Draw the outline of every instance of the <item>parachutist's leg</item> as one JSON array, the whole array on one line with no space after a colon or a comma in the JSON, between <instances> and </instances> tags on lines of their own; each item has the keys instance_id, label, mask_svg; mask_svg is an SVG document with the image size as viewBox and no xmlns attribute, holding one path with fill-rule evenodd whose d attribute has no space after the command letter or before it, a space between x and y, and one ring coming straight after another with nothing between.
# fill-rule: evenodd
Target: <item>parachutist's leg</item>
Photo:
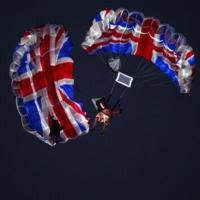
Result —
<instances>
[{"instance_id":1,"label":"parachutist's leg","mask_svg":"<svg viewBox=\"0 0 200 200\"><path fill-rule=\"evenodd\" d=\"M106 101L108 104L111 98L111 94L109 94L106 100Z\"/></svg>"},{"instance_id":2,"label":"parachutist's leg","mask_svg":"<svg viewBox=\"0 0 200 200\"><path fill-rule=\"evenodd\" d=\"M62 138L60 136L60 131L64 128L62 127L61 127L57 120L55 120L52 116L51 119L52 127L49 135L53 141L53 142L57 143L62 141Z\"/></svg>"},{"instance_id":3,"label":"parachutist's leg","mask_svg":"<svg viewBox=\"0 0 200 200\"><path fill-rule=\"evenodd\" d=\"M106 100L106 101L108 104L113 94L114 88L115 90L116 82L115 80L114 82L111 89L109 94Z\"/></svg>"}]
</instances>

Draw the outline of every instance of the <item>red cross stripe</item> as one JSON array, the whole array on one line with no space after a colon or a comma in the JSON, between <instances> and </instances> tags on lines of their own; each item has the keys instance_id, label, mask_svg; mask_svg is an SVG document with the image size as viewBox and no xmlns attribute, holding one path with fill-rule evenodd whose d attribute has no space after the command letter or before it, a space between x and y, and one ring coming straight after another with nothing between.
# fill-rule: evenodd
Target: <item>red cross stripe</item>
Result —
<instances>
[{"instance_id":1,"label":"red cross stripe","mask_svg":"<svg viewBox=\"0 0 200 200\"><path fill-rule=\"evenodd\" d=\"M172 66L176 72L177 66L173 64L177 61L177 55L163 47L164 46L159 46L155 45L154 41L154 37L158 28L160 23L159 20L157 20L150 18L146 18L148 19L145 19L141 28L141 32L138 36L134 36L132 32L132 30L130 33L126 33L120 32L116 29L112 30L110 28L108 32L103 32L101 37L103 41L95 43L91 46L88 46L86 49L87 52L90 53L100 47L105 46L108 44L113 43L127 43L128 41L129 40L138 45L135 52L132 53L137 56L142 56L146 59L150 61L152 60L153 53L154 49L157 53L160 53L172 63L171 67ZM148 48L146 48L146 47L148 43Z\"/></svg>"},{"instance_id":2,"label":"red cross stripe","mask_svg":"<svg viewBox=\"0 0 200 200\"><path fill-rule=\"evenodd\" d=\"M23 79L19 82L20 86L20 92L21 96L25 97L31 95L33 92L34 91L36 92L42 89L47 88L48 88L50 83L48 79L49 79L49 75L47 76L45 75L50 74L52 74L51 80L53 85L54 83L54 81L58 81L64 79L72 79L73 81L73 74L74 66L73 62L67 62L65 63L59 64L55 66L52 66L44 67L44 71L41 71L35 74L30 78L30 77ZM33 85L31 85L31 82L33 82Z\"/></svg>"}]
</instances>

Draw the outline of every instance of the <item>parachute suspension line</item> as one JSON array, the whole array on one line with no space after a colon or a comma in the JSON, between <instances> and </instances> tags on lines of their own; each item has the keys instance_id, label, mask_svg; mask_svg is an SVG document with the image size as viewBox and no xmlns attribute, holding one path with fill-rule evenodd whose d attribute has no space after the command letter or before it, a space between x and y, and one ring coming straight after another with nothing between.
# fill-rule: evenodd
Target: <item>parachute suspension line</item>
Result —
<instances>
[{"instance_id":1,"label":"parachute suspension line","mask_svg":"<svg viewBox=\"0 0 200 200\"><path fill-rule=\"evenodd\" d=\"M115 108L120 105L121 100L125 94L128 89L126 86L122 91L121 94L118 99L114 105L113 109L114 108Z\"/></svg>"},{"instance_id":2,"label":"parachute suspension line","mask_svg":"<svg viewBox=\"0 0 200 200\"><path fill-rule=\"evenodd\" d=\"M147 71L145 70L149 68L146 68L150 65L149 64L147 61L145 64L141 66L141 67L138 71L138 76L141 72L143 75L143 72Z\"/></svg>"},{"instance_id":3,"label":"parachute suspension line","mask_svg":"<svg viewBox=\"0 0 200 200\"><path fill-rule=\"evenodd\" d=\"M114 106L114 108L118 106L118 104L119 106L122 99L126 93L126 91L127 91L129 87L125 87L122 91L121 94L116 102ZM144 61L144 60L143 56L139 63L136 69L133 73L133 76L135 74L142 65Z\"/></svg>"},{"instance_id":4,"label":"parachute suspension line","mask_svg":"<svg viewBox=\"0 0 200 200\"><path fill-rule=\"evenodd\" d=\"M150 85L151 87L164 86L171 86L171 84L172 86L171 81L167 81L165 82L156 84Z\"/></svg>"},{"instance_id":5,"label":"parachute suspension line","mask_svg":"<svg viewBox=\"0 0 200 200\"><path fill-rule=\"evenodd\" d=\"M154 76L156 74L155 70L154 72L147 74L149 73L147 73L143 75L139 75L135 77L137 78L144 78Z\"/></svg>"},{"instance_id":6,"label":"parachute suspension line","mask_svg":"<svg viewBox=\"0 0 200 200\"><path fill-rule=\"evenodd\" d=\"M136 66L136 71L135 69L134 74L136 74L142 65L144 61L144 58L142 57L137 67Z\"/></svg>"},{"instance_id":7,"label":"parachute suspension line","mask_svg":"<svg viewBox=\"0 0 200 200\"><path fill-rule=\"evenodd\" d=\"M148 77L153 76L157 74L157 70L158 70L156 67L148 68L146 66L149 66L150 63L149 63L144 67L146 67L146 70L143 70L143 73L141 70L136 77L139 78Z\"/></svg>"},{"instance_id":8,"label":"parachute suspension line","mask_svg":"<svg viewBox=\"0 0 200 200\"><path fill-rule=\"evenodd\" d=\"M172 85L171 82L172 81L165 81L167 82L159 83L152 84L146 83L147 84L142 83L140 84L136 84L135 87L145 87L143 86L153 87L164 86L168 87Z\"/></svg>"},{"instance_id":9,"label":"parachute suspension line","mask_svg":"<svg viewBox=\"0 0 200 200\"><path fill-rule=\"evenodd\" d=\"M156 74L158 72L155 71L156 69L151 70L153 69L144 71L144 73L139 73L137 77L141 77L149 75Z\"/></svg>"},{"instance_id":10,"label":"parachute suspension line","mask_svg":"<svg viewBox=\"0 0 200 200\"><path fill-rule=\"evenodd\" d=\"M137 82L135 86L142 85L145 83L149 83L149 84L153 81L155 81L159 79L157 77L153 77L153 78L141 80L140 82Z\"/></svg>"},{"instance_id":11,"label":"parachute suspension line","mask_svg":"<svg viewBox=\"0 0 200 200\"><path fill-rule=\"evenodd\" d=\"M136 73L140 74L149 64L149 63L143 65L145 59L142 57L139 63L133 73L134 76L136 77L134 78L142 78L149 77L154 76L152 75L156 72L154 72L151 74L144 76L139 76L134 75L135 74L138 74ZM119 97L114 106L114 108L120 104L122 98L123 98L125 94L128 89L128 87L127 87L123 89L120 96ZM111 97L116 84L116 80L113 84L112 89L111 87L111 91L108 97L108 101L109 101ZM153 80L157 80L157 77L153 77L153 79L142 80L142 83L148 82ZM136 87L138 85L141 85L141 83L137 84L136 83ZM155 86L157 85L155 84L154 84Z\"/></svg>"},{"instance_id":12,"label":"parachute suspension line","mask_svg":"<svg viewBox=\"0 0 200 200\"><path fill-rule=\"evenodd\" d=\"M126 87L125 87L122 92L115 104L114 107L114 108L118 106L120 104L121 100L125 94L128 88ZM122 59L120 56L121 65L121 69L124 67L125 63L127 60L128 55L125 56L126 58L123 57ZM128 23L127 25L126 23L126 27L125 27L120 39L121 43L120 44L120 49L122 45L122 39L125 32L127 28ZM113 85L113 88L110 90L112 91L111 96L112 94L116 84L116 80ZM120 50L121 52L121 49Z\"/></svg>"},{"instance_id":13,"label":"parachute suspension line","mask_svg":"<svg viewBox=\"0 0 200 200\"><path fill-rule=\"evenodd\" d=\"M148 62L143 65L144 61L145 61L144 57L142 57L135 71L134 70L134 75L136 79L137 79L141 80L140 83L136 83L135 87L136 86L141 84L142 81L142 84L144 82L152 81L151 80L151 79L149 80L148 78L151 77L150 78L155 75L155 71L153 69L153 71L151 70L152 73L151 74L147 73L140 73L144 71L145 72L146 70L145 70L149 64ZM157 78L153 78L153 80L155 79ZM147 70L148 71L150 72L151 71ZM144 80L142 80L140 79L144 78L142 79ZM144 79L145 78L147 78L147 79ZM140 75L141 74L143 75Z\"/></svg>"},{"instance_id":14,"label":"parachute suspension line","mask_svg":"<svg viewBox=\"0 0 200 200\"><path fill-rule=\"evenodd\" d=\"M147 85L151 87L161 86L165 86L171 84L172 81L171 80L165 81L161 81L160 78L162 77L158 76L156 75L158 75L158 71L155 70L160 70L156 67L148 68L147 67L152 63L148 62L144 65L143 66L141 70L138 70L138 74L134 77L138 80L135 86L137 87L138 86L147 86ZM146 67L146 71L145 69Z\"/></svg>"},{"instance_id":15,"label":"parachute suspension line","mask_svg":"<svg viewBox=\"0 0 200 200\"><path fill-rule=\"evenodd\" d=\"M125 87L122 91L119 97L114 106L114 108L119 105L121 100L125 94L128 89L129 87L130 89L133 79L133 77L127 75L121 72L118 72L118 74L113 84L107 99L107 102L109 102L111 98L116 85L118 83L124 86Z\"/></svg>"},{"instance_id":16,"label":"parachute suspension line","mask_svg":"<svg viewBox=\"0 0 200 200\"><path fill-rule=\"evenodd\" d=\"M163 84L163 82L159 82L159 78L160 77L152 77L152 78L141 80L140 78L141 82L137 82L135 86L142 85L146 83L147 84L148 82L148 85L152 85L153 81L155 86L155 84ZM156 81L160 83L155 83L155 81ZM169 82L171 81L166 81Z\"/></svg>"},{"instance_id":17,"label":"parachute suspension line","mask_svg":"<svg viewBox=\"0 0 200 200\"><path fill-rule=\"evenodd\" d=\"M122 63L122 67L125 66L128 58L128 56L129 55L125 54L125 58L123 58Z\"/></svg>"},{"instance_id":18,"label":"parachute suspension line","mask_svg":"<svg viewBox=\"0 0 200 200\"><path fill-rule=\"evenodd\" d=\"M171 83L171 80L167 81L164 81L164 82L160 80L160 76L154 76L157 75L157 71L155 71L159 69L155 67L151 68L148 68L146 67L150 65L150 62L148 62L140 69L142 70L138 70L138 72L135 77L138 80L141 80L137 82L135 86L141 85L145 85L148 84L150 86L154 86L152 87L156 86L165 85L165 83ZM146 68L147 70L144 69Z\"/></svg>"},{"instance_id":19,"label":"parachute suspension line","mask_svg":"<svg viewBox=\"0 0 200 200\"><path fill-rule=\"evenodd\" d=\"M109 102L111 98L115 88L117 82L115 81L114 81L109 94L107 98L107 102Z\"/></svg>"},{"instance_id":20,"label":"parachute suspension line","mask_svg":"<svg viewBox=\"0 0 200 200\"><path fill-rule=\"evenodd\" d=\"M120 71L122 71L126 63L128 55L126 54L118 54L118 55L120 59Z\"/></svg>"},{"instance_id":21,"label":"parachute suspension line","mask_svg":"<svg viewBox=\"0 0 200 200\"><path fill-rule=\"evenodd\" d=\"M142 57L139 63L136 68L136 70L132 72L131 76L135 76L135 75L140 67L143 63L144 62L144 58ZM136 77L137 77L137 76L136 75Z\"/></svg>"},{"instance_id":22,"label":"parachute suspension line","mask_svg":"<svg viewBox=\"0 0 200 200\"><path fill-rule=\"evenodd\" d=\"M121 94L116 102L114 106L114 108L118 106L120 104L121 100L124 96L129 87L125 87L122 91ZM112 96L113 92L117 82L115 81L117 80L115 80L111 89L110 93L109 93L107 101L109 101ZM134 74L142 64L144 62L144 58L143 57L140 61L140 62L137 67L135 71L135 72L132 73ZM127 60L128 55L126 58Z\"/></svg>"}]
</instances>

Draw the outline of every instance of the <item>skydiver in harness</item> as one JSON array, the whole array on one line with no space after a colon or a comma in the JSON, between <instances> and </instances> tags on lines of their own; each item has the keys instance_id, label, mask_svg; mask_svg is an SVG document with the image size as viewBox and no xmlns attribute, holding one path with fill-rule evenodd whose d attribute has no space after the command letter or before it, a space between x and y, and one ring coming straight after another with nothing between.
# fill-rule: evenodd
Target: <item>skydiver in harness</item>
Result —
<instances>
[{"instance_id":1,"label":"skydiver in harness","mask_svg":"<svg viewBox=\"0 0 200 200\"><path fill-rule=\"evenodd\" d=\"M63 128L59 123L53 116L48 116L50 117L51 125L51 130L49 136L50 136L53 143L55 144L61 142L62 142L62 138L60 136L60 132Z\"/></svg>"},{"instance_id":2,"label":"skydiver in harness","mask_svg":"<svg viewBox=\"0 0 200 200\"><path fill-rule=\"evenodd\" d=\"M94 122L92 126L92 129L94 129L97 124L98 123L102 124L103 128L102 129L102 134L104 130L111 122L113 117L118 115L122 113L122 109L120 103L121 100L128 88L130 88L133 80L133 78L123 73L120 72L119 71L115 81L114 82L110 92L107 99L104 97L100 99L95 102L95 106L98 112L95 118ZM116 105L112 106L109 103L109 101L112 96L116 83L118 83L124 86L125 86L119 98L115 104Z\"/></svg>"}]
</instances>

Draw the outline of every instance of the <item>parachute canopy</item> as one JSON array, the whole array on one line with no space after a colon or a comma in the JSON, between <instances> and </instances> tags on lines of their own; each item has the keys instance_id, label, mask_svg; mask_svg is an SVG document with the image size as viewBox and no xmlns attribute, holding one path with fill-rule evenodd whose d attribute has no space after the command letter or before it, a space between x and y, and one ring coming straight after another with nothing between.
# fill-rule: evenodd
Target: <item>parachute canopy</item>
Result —
<instances>
[{"instance_id":1,"label":"parachute canopy","mask_svg":"<svg viewBox=\"0 0 200 200\"><path fill-rule=\"evenodd\" d=\"M187 44L186 39L182 34L175 32L174 28L167 24L161 24L159 20L153 17L146 17L140 12L135 11L129 12L128 10L120 8L116 10L104 10L96 15L82 45L83 48L90 54L98 53L99 54L110 52L115 54L140 56L153 63L170 78L176 85L180 87L180 93L188 93L191 88L191 84L195 70L195 57L192 48ZM120 66L120 62L116 59L108 61L109 65L114 71L118 70Z\"/></svg>"},{"instance_id":2,"label":"parachute canopy","mask_svg":"<svg viewBox=\"0 0 200 200\"><path fill-rule=\"evenodd\" d=\"M33 28L29 31L26 31L18 44L13 54L13 61L10 66L10 74L12 81L12 87L16 97L16 102L19 113L20 113L23 127L29 132L33 134L43 141L51 145L56 144L52 137L54 134L55 122L57 122L60 127L59 133L59 141L64 142L70 139L76 138L89 130L88 120L85 113L82 109L79 103L75 102L74 95L74 64L70 54L73 46L68 31L63 26L47 24L43 26Z\"/></svg>"}]
</instances>

